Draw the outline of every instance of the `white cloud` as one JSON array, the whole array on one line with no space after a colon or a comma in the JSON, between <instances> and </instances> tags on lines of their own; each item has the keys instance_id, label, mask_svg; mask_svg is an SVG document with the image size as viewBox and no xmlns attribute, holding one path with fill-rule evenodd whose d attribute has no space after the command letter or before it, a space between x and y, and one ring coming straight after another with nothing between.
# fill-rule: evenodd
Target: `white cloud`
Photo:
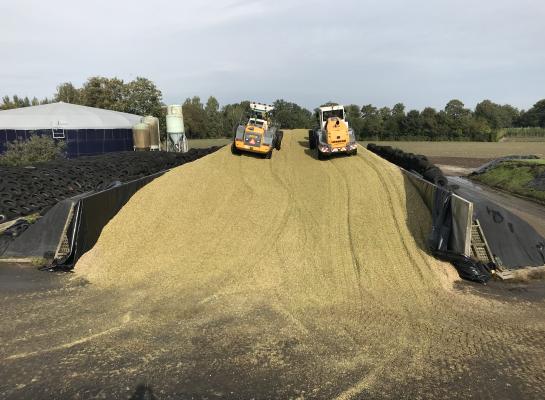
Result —
<instances>
[{"instance_id":1,"label":"white cloud","mask_svg":"<svg viewBox=\"0 0 545 400\"><path fill-rule=\"evenodd\" d=\"M127 80L139 75L153 79L163 92L166 102L176 102L195 94L205 97L214 94L224 103L249 98L269 101L282 97L312 107L324 100L335 99L342 102L388 104L403 101L409 107L442 106L451 98L456 97L471 105L484 98L526 107L545 96L545 51L544 2L536 0L481 0L405 1L401 0L277 1L220 0L182 1L129 1L19 0L0 4L0 94L51 95L59 82L70 81L80 85L90 75L118 76Z\"/></svg>"}]
</instances>

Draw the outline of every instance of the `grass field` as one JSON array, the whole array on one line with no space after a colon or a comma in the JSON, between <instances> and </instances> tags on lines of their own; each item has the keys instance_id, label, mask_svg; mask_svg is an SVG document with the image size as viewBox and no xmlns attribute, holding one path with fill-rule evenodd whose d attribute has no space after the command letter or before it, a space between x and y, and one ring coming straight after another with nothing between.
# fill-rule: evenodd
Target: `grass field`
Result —
<instances>
[{"instance_id":1,"label":"grass field","mask_svg":"<svg viewBox=\"0 0 545 400\"><path fill-rule=\"evenodd\" d=\"M476 158L495 158L508 155L524 155L533 154L541 157L545 157L545 142L420 142L362 141L361 144L365 146L370 142L382 145L387 145L417 154L423 154L429 157L453 157Z\"/></svg>"},{"instance_id":2,"label":"grass field","mask_svg":"<svg viewBox=\"0 0 545 400\"><path fill-rule=\"evenodd\" d=\"M516 194L525 197L536 200L541 203L545 203L545 183L538 183L545 180L545 158L538 160L527 160L507 161L502 163L482 174L473 176L472 179L490 186Z\"/></svg>"}]
</instances>

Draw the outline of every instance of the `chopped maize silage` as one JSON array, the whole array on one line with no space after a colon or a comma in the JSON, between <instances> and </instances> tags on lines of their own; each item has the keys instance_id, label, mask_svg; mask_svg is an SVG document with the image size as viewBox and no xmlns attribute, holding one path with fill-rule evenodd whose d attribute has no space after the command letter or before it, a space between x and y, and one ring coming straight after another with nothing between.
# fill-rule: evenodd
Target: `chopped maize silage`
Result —
<instances>
[{"instance_id":1,"label":"chopped maize silage","mask_svg":"<svg viewBox=\"0 0 545 400\"><path fill-rule=\"evenodd\" d=\"M272 160L232 155L228 148L167 173L137 192L103 231L95 247L81 259L74 270L98 289L114 290L123 295L143 331L161 339L160 343L134 339L127 351L155 352L159 347L180 362L174 366L157 365L163 375L199 380L198 376L232 376L231 384L211 377L207 385L227 389L248 387L246 394L257 393L280 398L294 396L302 390L320 398L348 398L365 394L395 393L396 386L422 382L415 394L446 398L453 394L450 386L439 383L437 376L463 376L485 357L510 358L509 352L488 355L487 347L510 335L521 310L455 292L451 286L457 275L451 265L437 261L425 252L425 241L431 225L429 212L413 187L394 166L363 149L354 157L341 157L322 162L313 158L306 146L306 131L286 131L281 152L274 152ZM525 349L525 364L502 364L508 374L517 374L540 365L544 353L542 348ZM544 322L535 318L525 334L543 332ZM541 382L543 370L528 378L528 382Z\"/></svg>"}]
</instances>

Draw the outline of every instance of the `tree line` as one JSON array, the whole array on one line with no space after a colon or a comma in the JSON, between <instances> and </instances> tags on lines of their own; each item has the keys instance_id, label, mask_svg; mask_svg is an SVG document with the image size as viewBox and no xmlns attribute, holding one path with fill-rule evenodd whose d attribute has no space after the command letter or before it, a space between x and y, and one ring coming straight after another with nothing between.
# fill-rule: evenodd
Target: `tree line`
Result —
<instances>
[{"instance_id":1,"label":"tree line","mask_svg":"<svg viewBox=\"0 0 545 400\"><path fill-rule=\"evenodd\" d=\"M360 107L356 105L346 106L347 118L360 139L389 140L457 140L494 141L501 130L506 128L531 127L545 128L545 100L540 100L527 111L520 110L510 105L500 105L489 100L485 100L477 104L474 110L465 107L464 103L455 99L448 102L444 108L438 111L431 107L426 107L422 111L414 110L406 111L403 103L398 103L391 108L387 107L378 108L370 104Z\"/></svg>"},{"instance_id":2,"label":"tree line","mask_svg":"<svg viewBox=\"0 0 545 400\"><path fill-rule=\"evenodd\" d=\"M204 105L197 95L184 101L183 106L184 124L188 138L207 138L228 137L233 135L238 125L248 117L250 101L245 101L238 103L224 105L221 109L216 98L211 95ZM274 119L279 122L281 127L285 129L306 128L310 127L312 123L312 113L308 110L294 103L280 99L273 102L274 109Z\"/></svg>"},{"instance_id":3,"label":"tree line","mask_svg":"<svg viewBox=\"0 0 545 400\"><path fill-rule=\"evenodd\" d=\"M346 106L347 118L359 139L388 140L463 140L492 141L497 139L499 132L508 128L528 127L545 128L545 99L539 101L528 110L520 110L508 104L502 105L486 100L478 103L474 110L465 107L464 103L455 99L448 102L443 109L437 110L431 107L426 107L421 111L413 109L408 111L403 103L396 104L392 107L377 107L371 104L360 106L352 104ZM8 109L61 101L69 103L143 115L152 115L159 117L163 134L166 130L165 105L162 100L162 93L150 79L139 77L127 83L120 79L96 76L90 78L79 88L68 82L59 85L52 99L42 99L14 96L3 96L0 109ZM228 137L233 134L238 124L248 115L249 101L220 106L218 100L211 95L204 104L198 96L185 99L183 103L184 122L187 136L191 138L207 138ZM274 117L284 129L303 128L310 129L317 124L317 109L311 111L294 103L280 99L272 103L275 107Z\"/></svg>"}]
</instances>

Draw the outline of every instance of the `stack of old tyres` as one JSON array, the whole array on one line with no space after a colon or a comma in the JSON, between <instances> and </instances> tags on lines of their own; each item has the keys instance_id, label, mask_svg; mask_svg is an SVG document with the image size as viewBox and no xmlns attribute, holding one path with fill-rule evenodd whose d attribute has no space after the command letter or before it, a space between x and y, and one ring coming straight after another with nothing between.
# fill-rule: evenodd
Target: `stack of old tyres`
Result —
<instances>
[{"instance_id":1,"label":"stack of old tyres","mask_svg":"<svg viewBox=\"0 0 545 400\"><path fill-rule=\"evenodd\" d=\"M448 182L446 178L440 169L429 161L425 155L416 155L412 153L406 153L399 149L393 148L390 146L382 146L372 143L368 143L367 149L392 163L397 165L409 171L415 172L422 176L426 180L441 187L445 187Z\"/></svg>"},{"instance_id":2,"label":"stack of old tyres","mask_svg":"<svg viewBox=\"0 0 545 400\"><path fill-rule=\"evenodd\" d=\"M219 147L212 147L204 149L192 149L185 153L159 152L123 152L40 163L25 167L0 166L0 223L36 213L43 215L46 211L60 201L73 196L87 192L103 190L116 181L127 182L181 165L195 160L216 151Z\"/></svg>"}]
</instances>

